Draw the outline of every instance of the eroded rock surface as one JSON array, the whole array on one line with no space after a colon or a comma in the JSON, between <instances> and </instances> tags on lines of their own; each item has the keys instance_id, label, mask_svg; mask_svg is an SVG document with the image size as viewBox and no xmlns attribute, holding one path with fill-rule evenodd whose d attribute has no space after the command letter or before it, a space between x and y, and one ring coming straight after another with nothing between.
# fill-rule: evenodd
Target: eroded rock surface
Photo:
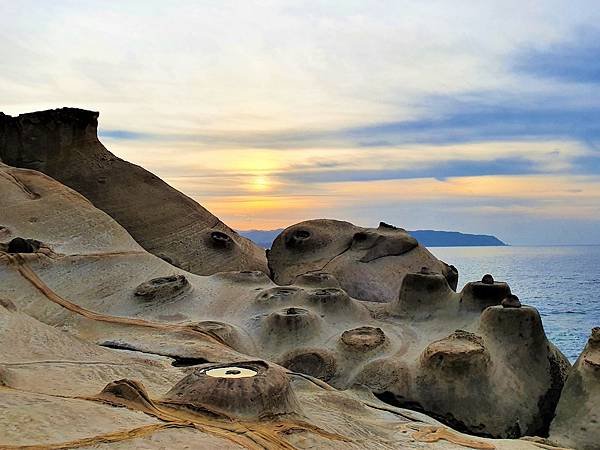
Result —
<instances>
[{"instance_id":1,"label":"eroded rock surface","mask_svg":"<svg viewBox=\"0 0 600 450\"><path fill-rule=\"evenodd\" d=\"M423 268L443 274L452 288L456 289L458 278L456 269L438 260L403 229L382 223L376 228L363 228L344 221L320 219L303 222L287 228L276 238L268 254L269 267L274 281L281 285L306 283L312 274L326 272L333 275L343 289L354 298L375 302L391 302L396 298L403 279L406 274L419 271Z\"/></svg>"},{"instance_id":2,"label":"eroded rock surface","mask_svg":"<svg viewBox=\"0 0 600 450\"><path fill-rule=\"evenodd\" d=\"M163 402L174 407L188 409L205 409L210 412L228 417L249 420L257 420L285 415L302 413L292 389L286 371L280 367L261 361L245 361L231 364L212 364L195 370L177 383L163 398Z\"/></svg>"},{"instance_id":3,"label":"eroded rock surface","mask_svg":"<svg viewBox=\"0 0 600 450\"><path fill-rule=\"evenodd\" d=\"M125 228L142 247L170 263L196 274L207 275L222 271L241 270L267 270L264 251L247 239L240 236L196 202L173 188L145 169L118 158L106 149L97 137L98 113L74 108L63 108L10 117L0 113L0 160L9 165L40 171L81 193L98 208L106 212Z\"/></svg>"},{"instance_id":4,"label":"eroded rock surface","mask_svg":"<svg viewBox=\"0 0 600 450\"><path fill-rule=\"evenodd\" d=\"M234 437L248 434L277 446L348 448L424 448L438 441L447 448L536 448L536 444L519 441L496 441L483 438L544 434L550 422L569 363L547 340L537 310L526 306L502 307L501 302L512 294L506 284L488 279L466 285L460 294L451 289L445 276L430 267L405 274L396 297L388 303L367 302L350 297L333 275L317 271L298 277L298 285L278 286L259 271L242 271L203 276L187 273L144 251L117 223L78 194L41 173L1 165L0 170L0 223L8 231L0 241L6 245L18 235L44 243L34 253L0 253L0 313L4 323L0 330L0 382L6 389L0 391L0 403L16 408L31 432L13 433L15 415L0 420L0 436L9 436L1 444L78 442L87 437L113 433L115 444L125 439L144 440L147 433L172 433L163 424L202 424L194 440L223 439L252 449L250 442ZM240 387L219 371L214 389L203 389L208 369L250 370L279 380L265 391L282 389L284 402L279 406L264 400L261 384ZM40 397L50 398L54 409L61 409L78 432L52 433L46 428L50 411L29 412ZM135 433L129 429L129 413L113 412L106 391L100 400L70 400L63 397L96 397L111 383L112 402L118 402L117 390L138 413ZM484 436L477 438L462 435L422 415L382 404L371 393L390 403L420 409L459 429ZM89 430L79 414L106 417ZM187 433L169 435L177 447L191 437ZM229 391L239 389L240 397L225 401ZM231 427L230 417L243 424ZM57 417L51 426L64 426Z\"/></svg>"},{"instance_id":5,"label":"eroded rock surface","mask_svg":"<svg viewBox=\"0 0 600 450\"><path fill-rule=\"evenodd\" d=\"M562 392L556 411L556 416L551 424L550 435L552 440L564 446L585 450L599 449L600 443L600 327L596 327L592 331L591 335L582 353L572 368Z\"/></svg>"}]
</instances>

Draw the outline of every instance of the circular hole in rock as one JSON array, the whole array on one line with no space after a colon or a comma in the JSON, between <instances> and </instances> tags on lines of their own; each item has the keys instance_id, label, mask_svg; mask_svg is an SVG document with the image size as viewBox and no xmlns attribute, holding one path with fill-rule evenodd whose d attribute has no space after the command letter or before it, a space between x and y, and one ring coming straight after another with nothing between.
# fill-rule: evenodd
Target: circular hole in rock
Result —
<instances>
[{"instance_id":1,"label":"circular hole in rock","mask_svg":"<svg viewBox=\"0 0 600 450\"><path fill-rule=\"evenodd\" d=\"M231 238L226 234L222 232L218 231L213 231L211 234L211 238L216 241L221 242L227 242L231 240Z\"/></svg>"},{"instance_id":2,"label":"circular hole in rock","mask_svg":"<svg viewBox=\"0 0 600 450\"><path fill-rule=\"evenodd\" d=\"M366 240L368 236L367 237L367 233L363 232L358 232L354 235L353 239L358 242L361 242Z\"/></svg>"},{"instance_id":3,"label":"circular hole in rock","mask_svg":"<svg viewBox=\"0 0 600 450\"><path fill-rule=\"evenodd\" d=\"M309 238L310 236L310 232L306 230L296 230L292 236L298 240L304 240Z\"/></svg>"},{"instance_id":4,"label":"circular hole in rock","mask_svg":"<svg viewBox=\"0 0 600 450\"><path fill-rule=\"evenodd\" d=\"M8 253L32 253L36 252L39 248L39 243L31 239L25 239L17 237L9 241L7 249Z\"/></svg>"}]
</instances>

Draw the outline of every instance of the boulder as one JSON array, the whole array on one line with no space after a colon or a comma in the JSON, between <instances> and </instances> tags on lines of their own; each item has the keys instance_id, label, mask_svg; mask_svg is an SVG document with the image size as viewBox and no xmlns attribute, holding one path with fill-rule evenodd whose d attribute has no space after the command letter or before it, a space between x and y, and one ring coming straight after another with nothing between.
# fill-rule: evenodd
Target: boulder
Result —
<instances>
[{"instance_id":1,"label":"boulder","mask_svg":"<svg viewBox=\"0 0 600 450\"><path fill-rule=\"evenodd\" d=\"M561 395L556 411L556 415L550 427L550 436L551 440L563 446L575 448L579 450L594 450L599 448L600 438L600 326L593 329L585 348L571 369Z\"/></svg>"},{"instance_id":2,"label":"boulder","mask_svg":"<svg viewBox=\"0 0 600 450\"><path fill-rule=\"evenodd\" d=\"M378 228L363 228L344 221L321 219L302 222L287 228L277 237L268 253L269 268L273 279L277 284L286 285L297 283L305 283L312 273L328 272L336 278L340 285L350 296L362 300L376 302L391 302L396 298L405 275L423 269L442 274L448 281L451 288L457 289L458 275L456 269L437 259L404 230L381 222Z\"/></svg>"}]
</instances>

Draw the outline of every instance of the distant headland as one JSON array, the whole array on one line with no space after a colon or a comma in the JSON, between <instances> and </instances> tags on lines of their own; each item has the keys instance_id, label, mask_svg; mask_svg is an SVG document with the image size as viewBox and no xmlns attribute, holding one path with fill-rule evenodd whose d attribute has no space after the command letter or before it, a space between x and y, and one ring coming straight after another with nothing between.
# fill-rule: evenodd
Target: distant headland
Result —
<instances>
[{"instance_id":1,"label":"distant headland","mask_svg":"<svg viewBox=\"0 0 600 450\"><path fill-rule=\"evenodd\" d=\"M414 237L423 245L427 247L456 247L483 246L506 246L508 245L493 235L472 234L450 231L424 230L408 231ZM284 230L282 229L277 229L273 230L238 230L239 234L251 240L258 245L264 248L270 248L274 239Z\"/></svg>"}]
</instances>

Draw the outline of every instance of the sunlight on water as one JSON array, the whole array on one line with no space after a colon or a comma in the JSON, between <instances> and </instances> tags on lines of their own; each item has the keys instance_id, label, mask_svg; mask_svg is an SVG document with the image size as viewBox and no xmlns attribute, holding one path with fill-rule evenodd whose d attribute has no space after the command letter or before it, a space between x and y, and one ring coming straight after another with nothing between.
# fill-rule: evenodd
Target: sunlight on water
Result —
<instances>
[{"instance_id":1,"label":"sunlight on water","mask_svg":"<svg viewBox=\"0 0 600 450\"><path fill-rule=\"evenodd\" d=\"M513 293L519 296L521 302L535 307L540 311L547 336L571 361L575 361L585 344L593 326L600 326L600 246L566 246L564 247L469 247L429 248L437 257L457 267L459 271L459 290L466 282L478 280L486 273L491 273L496 280L508 282Z\"/></svg>"}]
</instances>

